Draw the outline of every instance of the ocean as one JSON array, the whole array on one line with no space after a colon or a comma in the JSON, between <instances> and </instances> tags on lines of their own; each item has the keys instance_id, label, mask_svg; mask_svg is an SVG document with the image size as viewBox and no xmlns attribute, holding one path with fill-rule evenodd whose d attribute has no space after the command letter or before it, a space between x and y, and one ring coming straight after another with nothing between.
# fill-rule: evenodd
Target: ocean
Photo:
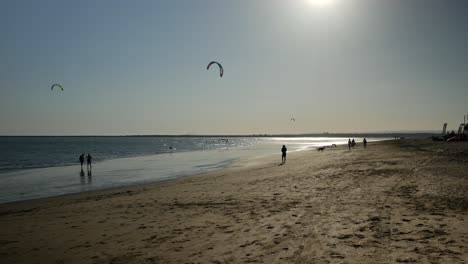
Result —
<instances>
[{"instance_id":1,"label":"ocean","mask_svg":"<svg viewBox=\"0 0 468 264\"><path fill-rule=\"evenodd\" d=\"M174 178L202 173L225 167L241 159L249 160L270 155L275 159L274 154L279 156L281 146L285 144L289 152L302 151L321 146L329 146L333 144L346 144L349 138L325 137L164 137L0 137L0 203L22 200L33 199L87 191L151 183ZM86 155L90 153L93 157L92 171L88 171L85 164L81 171L78 158L81 153ZM369 142L387 139L385 138L367 138ZM355 139L359 142L363 139Z\"/></svg>"}]
</instances>

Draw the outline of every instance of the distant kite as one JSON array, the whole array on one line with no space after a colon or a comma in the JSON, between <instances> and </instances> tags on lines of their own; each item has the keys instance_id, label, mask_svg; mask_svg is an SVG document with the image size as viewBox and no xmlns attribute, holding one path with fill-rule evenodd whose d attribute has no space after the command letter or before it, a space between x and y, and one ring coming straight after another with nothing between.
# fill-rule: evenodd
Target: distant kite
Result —
<instances>
[{"instance_id":1,"label":"distant kite","mask_svg":"<svg viewBox=\"0 0 468 264\"><path fill-rule=\"evenodd\" d=\"M291 122L295 122L296 120L293 116L290 120Z\"/></svg>"},{"instance_id":2,"label":"distant kite","mask_svg":"<svg viewBox=\"0 0 468 264\"><path fill-rule=\"evenodd\" d=\"M54 84L51 86L51 90L53 90L55 86L59 87L62 91L64 90L62 86L58 84Z\"/></svg>"},{"instance_id":3,"label":"distant kite","mask_svg":"<svg viewBox=\"0 0 468 264\"><path fill-rule=\"evenodd\" d=\"M224 76L223 75L223 71L224 72L223 68L221 64L215 61L213 61L209 63L207 67L207 70L209 70L209 69L212 64L217 64L219 66L220 72L220 77Z\"/></svg>"}]
</instances>

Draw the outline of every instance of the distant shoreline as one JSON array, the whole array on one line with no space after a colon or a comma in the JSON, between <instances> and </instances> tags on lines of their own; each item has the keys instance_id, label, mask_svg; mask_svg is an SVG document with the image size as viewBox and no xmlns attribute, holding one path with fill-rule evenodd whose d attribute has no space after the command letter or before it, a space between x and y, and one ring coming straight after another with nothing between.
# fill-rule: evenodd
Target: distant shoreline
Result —
<instances>
[{"instance_id":1,"label":"distant shoreline","mask_svg":"<svg viewBox=\"0 0 468 264\"><path fill-rule=\"evenodd\" d=\"M198 138L229 137L260 137L264 138L275 137L339 137L409 137L413 138L418 137L428 137L441 133L433 132L405 132L385 133L374 132L370 133L330 133L326 134L322 133L313 134L315 133L307 134L262 134L240 135L224 135L220 134L206 135L0 135L0 137L157 137L155 138L164 137L175 137Z\"/></svg>"}]
</instances>

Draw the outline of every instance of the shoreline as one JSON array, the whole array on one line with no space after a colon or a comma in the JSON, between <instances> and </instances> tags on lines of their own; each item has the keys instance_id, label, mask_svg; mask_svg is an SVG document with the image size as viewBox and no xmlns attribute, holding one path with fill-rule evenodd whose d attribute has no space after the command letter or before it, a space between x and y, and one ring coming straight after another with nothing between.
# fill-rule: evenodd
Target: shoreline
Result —
<instances>
[{"instance_id":1,"label":"shoreline","mask_svg":"<svg viewBox=\"0 0 468 264\"><path fill-rule=\"evenodd\" d=\"M279 166L279 157L262 159L249 164L236 162L230 167L202 174L142 185L0 204L1 241L0 258L9 263L63 262L72 263L183 263L187 262L240 263L250 262L269 263L333 263L346 261L352 263L425 262L459 263L468 257L468 231L465 224L468 220L468 149L467 144L442 144L424 139L403 140L369 143L367 149L360 148L349 151L343 146L327 149L323 153L314 150L290 153L286 164Z\"/></svg>"},{"instance_id":2,"label":"shoreline","mask_svg":"<svg viewBox=\"0 0 468 264\"><path fill-rule=\"evenodd\" d=\"M71 183L75 185L75 189L66 193L51 194L46 191L34 194L34 196L43 196L23 199L19 198L15 198L8 201L8 196L4 196L5 201L0 201L0 204L57 197L96 191L101 191L139 186L143 186L149 184L155 184L169 180L188 177L222 169L227 167L241 158L219 158L213 162L203 161L189 161L187 167L175 171L166 166L166 168L161 168L156 164L147 164L151 161L166 160L174 160L173 156L182 157L180 161L173 165L178 166L182 163L187 162L186 157L188 155L196 156L201 153L206 155L209 152L216 152L219 150L212 150L210 151L187 151L175 153L163 153L159 154L117 158L100 161L93 164L92 175L93 185L87 187L92 188L85 190L79 190L79 180L88 179L89 175L77 176L80 169L79 165L72 165L48 167L22 170L4 173L4 180L15 181L18 174L22 179L25 174L35 177L37 179L39 175L50 177L65 184ZM147 179L135 179L135 181L119 182L119 177L126 174L114 169L119 166L122 171L127 171L126 173L133 173L126 168L123 168L121 164L128 165L134 173L149 175L154 175ZM18 191L16 194L8 194L12 197L14 196L18 197L21 195ZM141 169L135 166L135 163L145 166ZM104 181L104 184L96 185L99 180ZM87 172L85 165L82 171ZM112 186L115 180L117 186ZM157 171L161 169L161 174Z\"/></svg>"},{"instance_id":3,"label":"shoreline","mask_svg":"<svg viewBox=\"0 0 468 264\"><path fill-rule=\"evenodd\" d=\"M129 189L137 188L138 189L146 186L149 187L172 181L183 180L189 177L205 176L210 174L219 172L223 170L232 169L240 167L248 167L267 162L274 154L266 154L248 159L241 159L231 160L228 162L223 162L221 166L209 171L196 172L192 172L184 174L173 175L159 180L154 180L153 182L139 183L135 183L123 186L110 187L101 189L90 190L44 197L30 199L0 202L0 207L3 205L10 205L34 202L39 202L63 198L73 198L73 196L88 195L107 192L123 191ZM290 155L307 151L312 151L308 149L300 150L291 151ZM153 156L155 155L146 155L144 156L129 157L112 159L113 160ZM68 166L63 166L40 168L41 169L64 167L75 167L78 165L66 165ZM156 155L166 155L167 153L157 154Z\"/></svg>"},{"instance_id":4,"label":"shoreline","mask_svg":"<svg viewBox=\"0 0 468 264\"><path fill-rule=\"evenodd\" d=\"M81 193L91 191L109 190L124 187L140 186L180 178L193 176L227 168L239 162L247 163L267 157L274 157L272 146L277 143L270 143L267 148L263 147L256 149L249 150L249 147L233 147L229 149L199 150L165 153L108 159L94 163L91 178L88 172L87 179L83 168L80 174L78 165L53 166L5 172L0 174L0 204L18 201L24 201L50 197L58 197L69 194ZM297 152L309 151L321 146L330 149L330 144L325 143L321 145L296 145L287 152L291 154ZM390 139L374 138L368 142L378 142ZM340 146L345 144L336 143ZM128 177L132 175L137 177Z\"/></svg>"},{"instance_id":5,"label":"shoreline","mask_svg":"<svg viewBox=\"0 0 468 264\"><path fill-rule=\"evenodd\" d=\"M138 189L147 186L158 185L167 182L172 181L181 180L188 177L195 177L222 170L229 168L230 165L224 165L227 167L221 167L208 172L194 172L194 174L183 174L172 176L151 182L143 183L136 183L123 186L109 187L101 189L90 190L72 193L68 193L59 195L36 198L23 200L19 200L4 202L0 202L0 207L4 205L10 206L17 205L24 203L37 202L45 202L48 200L53 200L63 198L69 199L67 198L73 199L73 196L87 195L91 195L100 193L120 191L136 188ZM231 165L235 163L234 160Z\"/></svg>"},{"instance_id":6,"label":"shoreline","mask_svg":"<svg viewBox=\"0 0 468 264\"><path fill-rule=\"evenodd\" d=\"M224 148L233 149L241 149L247 147L246 145L237 145L233 144L220 146L219 144L209 145L208 145L191 149L183 148L183 147L173 151L163 148L159 149L159 152L154 152L142 151L140 148L140 153L121 153L117 155L104 151L98 158L94 157L93 164L101 163L118 159L129 159L143 157L150 157L158 155L188 153L202 151L223 150ZM57 168L76 166L78 163L75 156L70 156L66 159L61 159L61 157L55 156L53 157L59 161L55 163L50 160L46 160L41 163L36 161L26 160L26 162L33 162L26 167L22 167L18 166L22 161L16 159L16 163L9 163L0 168L0 176L3 174L20 173L25 171L34 170ZM256 140L273 140L270 142L275 142L275 139L287 140L294 140L293 141L300 139L313 140L308 143L311 144L316 139L344 139L336 136L332 137L323 137L307 138L297 136L293 137L257 137ZM47 137L68 139L66 138L90 138L87 136L33 136L4 136L4 138L42 138ZM188 137L175 136L171 137L166 137L166 139L178 138L185 139L201 138L208 139L215 139L215 137ZM116 138L144 138L146 137L130 136L120 136ZM369 139L382 140L390 139L391 138L377 137L373 137ZM251 139L255 137L243 137L239 136L234 138L240 138ZM15 155L24 155L25 153L15 153ZM26 153L31 150L23 149ZM76 153L83 153L81 149ZM162 143L171 145L171 142ZM155 138L165 138L161 136ZM161 147L156 144L156 148ZM172 142L173 144L177 144L177 142ZM5 149L8 153L8 147ZM67 155L71 154L67 151ZM101 138L107 138L105 136ZM12 143L7 141L6 143ZM108 137L113 138L113 136Z\"/></svg>"}]
</instances>

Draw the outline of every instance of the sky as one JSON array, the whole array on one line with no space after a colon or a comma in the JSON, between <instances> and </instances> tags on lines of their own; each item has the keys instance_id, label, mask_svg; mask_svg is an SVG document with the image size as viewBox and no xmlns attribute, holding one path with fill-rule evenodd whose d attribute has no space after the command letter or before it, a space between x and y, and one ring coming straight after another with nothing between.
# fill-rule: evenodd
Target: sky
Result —
<instances>
[{"instance_id":1,"label":"sky","mask_svg":"<svg viewBox=\"0 0 468 264\"><path fill-rule=\"evenodd\" d=\"M198 0L136 1L104 0L2 0L0 11L0 135L134 135L157 134L245 134L372 132L422 130L440 130L446 121L449 129L456 129L468 111L468 1L456 0ZM214 59L224 66L224 77L220 77L217 67L206 69L207 64ZM62 84L64 91L49 89L53 83Z\"/></svg>"}]
</instances>

